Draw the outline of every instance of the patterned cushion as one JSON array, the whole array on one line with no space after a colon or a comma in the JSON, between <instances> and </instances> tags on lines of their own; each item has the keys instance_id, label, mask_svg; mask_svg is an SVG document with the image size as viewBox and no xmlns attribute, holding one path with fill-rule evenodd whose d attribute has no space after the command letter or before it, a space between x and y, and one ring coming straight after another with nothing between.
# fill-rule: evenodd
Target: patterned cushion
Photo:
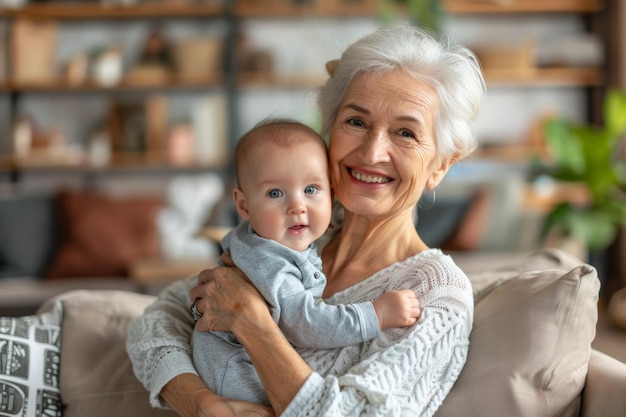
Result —
<instances>
[{"instance_id":1,"label":"patterned cushion","mask_svg":"<svg viewBox=\"0 0 626 417\"><path fill-rule=\"evenodd\" d=\"M19 317L0 317L0 415L17 415L26 417L61 416L62 409L59 385L62 307L57 303L52 305L50 311L31 316Z\"/></svg>"}]
</instances>

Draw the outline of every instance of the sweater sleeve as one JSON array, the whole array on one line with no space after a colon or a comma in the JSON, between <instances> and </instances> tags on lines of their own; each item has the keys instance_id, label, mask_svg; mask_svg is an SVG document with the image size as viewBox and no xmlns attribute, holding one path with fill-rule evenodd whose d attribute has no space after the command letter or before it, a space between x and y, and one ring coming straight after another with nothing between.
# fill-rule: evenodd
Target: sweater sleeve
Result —
<instances>
[{"instance_id":1,"label":"sweater sleeve","mask_svg":"<svg viewBox=\"0 0 626 417\"><path fill-rule=\"evenodd\" d=\"M472 290L453 286L432 291L438 295L433 297L424 305L420 319L404 337L384 348L374 352L340 376L329 375L324 378L315 372L308 378L283 414L284 417L333 415L350 416L394 416L403 415L432 416L446 397L459 375L467 359L473 312Z\"/></svg>"},{"instance_id":2,"label":"sweater sleeve","mask_svg":"<svg viewBox=\"0 0 626 417\"><path fill-rule=\"evenodd\" d=\"M174 377L186 373L198 374L193 365L191 354L190 339L194 326L194 321L190 311L189 289L197 282L197 274L185 280L176 282L164 289L155 302L146 308L143 315L129 325L126 346L135 375L143 384L149 392L152 406L167 409L167 405L160 396L161 389Z\"/></svg>"}]
</instances>

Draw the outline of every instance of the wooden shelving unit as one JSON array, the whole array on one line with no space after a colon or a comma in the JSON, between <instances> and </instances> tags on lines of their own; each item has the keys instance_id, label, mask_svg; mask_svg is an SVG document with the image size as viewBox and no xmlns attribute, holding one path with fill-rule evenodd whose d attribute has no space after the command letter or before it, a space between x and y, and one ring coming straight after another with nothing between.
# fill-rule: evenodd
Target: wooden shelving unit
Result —
<instances>
[{"instance_id":1,"label":"wooden shelving unit","mask_svg":"<svg viewBox=\"0 0 626 417\"><path fill-rule=\"evenodd\" d=\"M77 2L31 3L19 9L0 9L0 19L10 20L21 19L43 19L61 21L97 20L184 19L224 19L231 30L230 37L234 34L233 28L248 19L276 18L280 19L347 18L376 18L382 14L377 0L342 2L330 0L318 0L308 3L296 4L286 0L271 0L265 1L239 0L230 2L226 1L153 3L130 6L103 7L97 2ZM17 83L10 81L0 82L0 94L10 95L14 101L24 94L42 93L51 94L106 94L129 93L147 94L153 91L170 92L209 89L227 89L232 101L237 90L273 88L292 89L309 89L324 83L325 75L287 75L242 73L235 70L232 74L217 74L202 80L187 81L173 78L163 82L120 83L109 88L93 84L72 85L59 81L44 83ZM604 11L605 4L604 0L525 0L491 1L443 0L443 7L446 12L455 15L489 15L496 19L498 15L523 14L567 14L594 15ZM602 68L551 67L547 68L539 67L524 71L485 68L485 76L488 84L512 86L521 88L543 86L577 88L601 88L608 82ZM167 163L129 158L123 165L112 161L110 169L128 169L133 166L143 170L153 166L167 169ZM35 169L12 159L2 158L0 162L0 170L24 170ZM72 167L79 172L94 169L80 164ZM190 166L190 170L208 168ZM230 111L235 111L231 104Z\"/></svg>"}]
</instances>

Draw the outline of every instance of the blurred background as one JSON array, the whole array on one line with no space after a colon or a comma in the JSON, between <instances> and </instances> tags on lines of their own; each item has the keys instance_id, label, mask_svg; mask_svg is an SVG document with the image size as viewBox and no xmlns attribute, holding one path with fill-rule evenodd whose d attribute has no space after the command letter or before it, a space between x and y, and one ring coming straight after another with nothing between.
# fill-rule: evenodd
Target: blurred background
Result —
<instances>
[{"instance_id":1,"label":"blurred background","mask_svg":"<svg viewBox=\"0 0 626 417\"><path fill-rule=\"evenodd\" d=\"M133 0L0 0L0 284L11 282L14 289L29 282L31 292L53 285L89 286L105 277L108 285L131 285L135 289L185 276L212 262L219 250L206 226L229 227L238 221L230 203L232 183L230 155L238 137L267 115L293 117L318 129L320 122L315 106L315 89L326 80L325 62L337 58L347 45L385 23L402 22L426 26L438 34L469 47L478 55L487 80L488 98L475 126L480 145L473 156L455 166L437 191L435 206L420 212L417 226L430 245L444 248L478 269L492 267L546 246L559 246L593 264L601 274L604 304L626 284L624 229L626 222L625 175L620 114L626 114L626 103L620 89L626 88L626 6L615 0ZM15 306L30 307L13 297Z\"/></svg>"}]
</instances>

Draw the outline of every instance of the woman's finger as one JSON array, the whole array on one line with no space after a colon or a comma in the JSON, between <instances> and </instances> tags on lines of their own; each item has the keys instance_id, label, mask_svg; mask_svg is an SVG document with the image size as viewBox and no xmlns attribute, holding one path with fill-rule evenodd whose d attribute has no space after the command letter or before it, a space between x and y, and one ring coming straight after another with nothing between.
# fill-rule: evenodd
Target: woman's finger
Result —
<instances>
[{"instance_id":1,"label":"woman's finger","mask_svg":"<svg viewBox=\"0 0 626 417\"><path fill-rule=\"evenodd\" d=\"M214 271L219 268L213 268L211 269L205 269L201 271L198 275L198 281L197 285L201 285L212 280L213 275Z\"/></svg>"},{"instance_id":2,"label":"woman's finger","mask_svg":"<svg viewBox=\"0 0 626 417\"><path fill-rule=\"evenodd\" d=\"M235 265L232 258L230 254L224 252L224 253L221 254L220 258L222 262L225 266L229 266L231 267L235 266Z\"/></svg>"}]
</instances>

